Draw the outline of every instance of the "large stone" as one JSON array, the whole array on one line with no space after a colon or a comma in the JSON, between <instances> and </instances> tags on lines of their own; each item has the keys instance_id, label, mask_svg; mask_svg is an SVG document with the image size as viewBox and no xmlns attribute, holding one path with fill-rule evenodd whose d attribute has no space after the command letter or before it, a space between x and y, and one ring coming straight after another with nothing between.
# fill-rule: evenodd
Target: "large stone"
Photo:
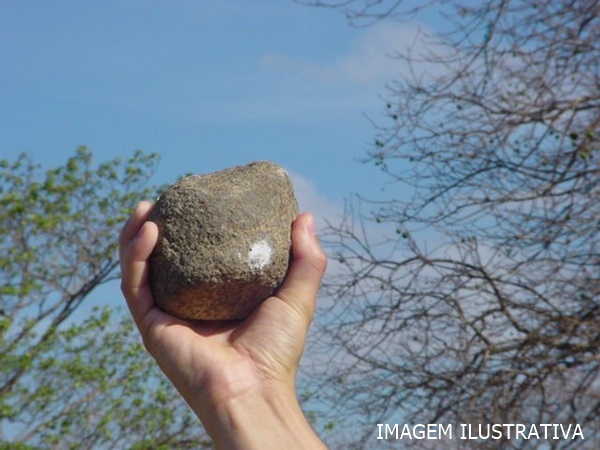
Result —
<instances>
[{"instance_id":1,"label":"large stone","mask_svg":"<svg viewBox=\"0 0 600 450\"><path fill-rule=\"evenodd\" d=\"M286 275L290 259L291 237L291 225L298 212L291 182L286 171L273 163L261 161L204 175L188 176L170 187L157 201L149 219L158 225L159 240L150 258L150 283L156 304L162 309L181 318L208 320L227 320L242 319L250 315L257 306L276 291Z\"/></svg>"}]
</instances>

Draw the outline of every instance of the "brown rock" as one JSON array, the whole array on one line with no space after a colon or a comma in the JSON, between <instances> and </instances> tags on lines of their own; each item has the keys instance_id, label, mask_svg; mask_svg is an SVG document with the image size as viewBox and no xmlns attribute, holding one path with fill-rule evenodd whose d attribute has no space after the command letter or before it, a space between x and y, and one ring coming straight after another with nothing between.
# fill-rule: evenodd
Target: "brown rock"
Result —
<instances>
[{"instance_id":1,"label":"brown rock","mask_svg":"<svg viewBox=\"0 0 600 450\"><path fill-rule=\"evenodd\" d=\"M263 301L274 293L286 275L290 259L291 225L298 213L297 204L287 172L275 164L261 161L208 174L187 177L170 187L157 201L149 219L158 224L159 240L150 258L150 283L156 304L165 311L184 319L221 320L244 319Z\"/></svg>"}]
</instances>

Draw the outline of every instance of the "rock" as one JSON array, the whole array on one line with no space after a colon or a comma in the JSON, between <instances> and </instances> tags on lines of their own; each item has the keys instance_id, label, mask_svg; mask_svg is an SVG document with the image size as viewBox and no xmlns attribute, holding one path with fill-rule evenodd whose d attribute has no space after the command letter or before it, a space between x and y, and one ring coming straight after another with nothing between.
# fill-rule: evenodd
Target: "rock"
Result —
<instances>
[{"instance_id":1,"label":"rock","mask_svg":"<svg viewBox=\"0 0 600 450\"><path fill-rule=\"evenodd\" d=\"M263 301L275 292L286 275L290 259L291 237L291 224L299 212L288 173L274 163L261 161L204 175L189 176L173 185L158 199L149 219L157 224L159 232L158 242L150 258L150 283L156 304L166 312L185 319L216 320L232 320L246 318Z\"/></svg>"}]
</instances>

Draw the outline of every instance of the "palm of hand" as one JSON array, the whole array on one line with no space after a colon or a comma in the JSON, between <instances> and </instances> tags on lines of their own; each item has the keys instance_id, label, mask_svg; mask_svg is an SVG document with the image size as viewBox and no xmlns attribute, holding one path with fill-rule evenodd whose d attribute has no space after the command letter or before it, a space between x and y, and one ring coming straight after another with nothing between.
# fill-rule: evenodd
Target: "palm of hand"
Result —
<instances>
[{"instance_id":1,"label":"palm of hand","mask_svg":"<svg viewBox=\"0 0 600 450\"><path fill-rule=\"evenodd\" d=\"M205 393L213 398L204 398L201 404L217 404L231 397L239 395L257 385L274 382L293 382L305 339L307 324L301 311L279 297L270 297L246 320L238 322L196 322L181 320L159 310L154 304L148 280L147 261L158 239L158 231L154 223L145 221L151 209L150 203L140 205L123 231L121 237L121 256L123 276L122 288L133 316L139 328L147 348L167 375L182 394L198 395Z\"/></svg>"},{"instance_id":2,"label":"palm of hand","mask_svg":"<svg viewBox=\"0 0 600 450\"><path fill-rule=\"evenodd\" d=\"M212 393L222 392L224 396L236 396L258 384L283 381L290 376L289 367L296 368L302 351L304 339L298 336L305 332L299 327L300 320L294 324L282 310L290 307L277 297L271 297L249 318L242 322L191 322L177 319L153 307L141 323L148 328L146 346L175 385L182 390L194 389ZM222 399L212 397L210 403L219 403Z\"/></svg>"}]
</instances>

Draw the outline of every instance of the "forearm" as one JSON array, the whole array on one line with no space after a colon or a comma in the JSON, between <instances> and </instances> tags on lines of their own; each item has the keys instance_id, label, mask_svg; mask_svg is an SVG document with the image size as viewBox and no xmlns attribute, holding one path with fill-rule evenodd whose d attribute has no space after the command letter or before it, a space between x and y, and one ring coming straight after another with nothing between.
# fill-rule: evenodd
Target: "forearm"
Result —
<instances>
[{"instance_id":1,"label":"forearm","mask_svg":"<svg viewBox=\"0 0 600 450\"><path fill-rule=\"evenodd\" d=\"M275 449L298 450L311 449L309 450L327 449L309 424L300 407L292 389L273 389L266 393L253 391L231 399L219 407L215 409L211 417L204 417L203 422L218 449L225 450Z\"/></svg>"}]
</instances>

